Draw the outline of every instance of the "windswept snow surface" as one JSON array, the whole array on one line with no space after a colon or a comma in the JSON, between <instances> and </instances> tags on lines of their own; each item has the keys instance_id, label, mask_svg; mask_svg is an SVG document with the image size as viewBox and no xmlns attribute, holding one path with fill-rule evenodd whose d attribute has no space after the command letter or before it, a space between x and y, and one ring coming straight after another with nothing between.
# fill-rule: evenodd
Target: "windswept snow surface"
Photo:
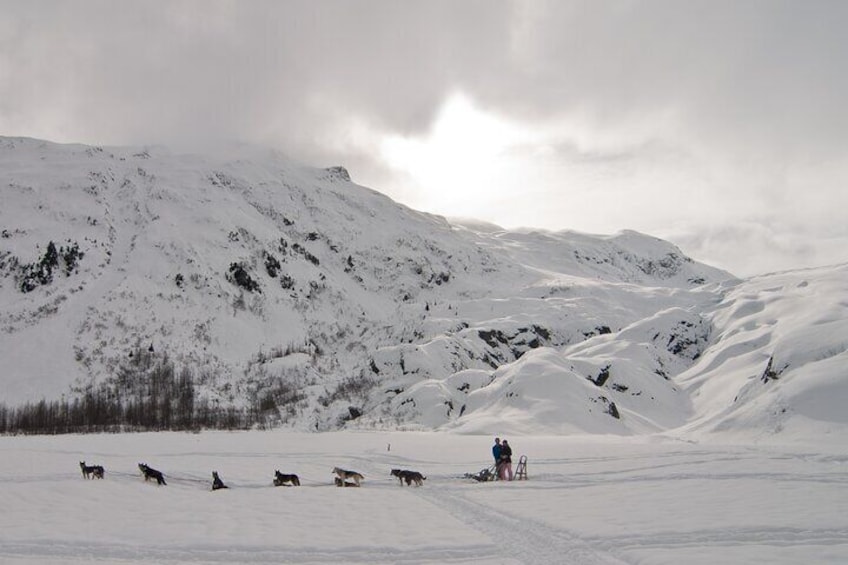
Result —
<instances>
[{"instance_id":1,"label":"windswept snow surface","mask_svg":"<svg viewBox=\"0 0 848 565\"><path fill-rule=\"evenodd\" d=\"M528 455L528 481L477 483L462 476L489 466L491 437L427 432L341 432L309 434L276 431L226 433L0 437L0 562L10 565L33 565L79 563L168 564L234 563L605 564L673 565L848 563L848 461L843 442L831 441L800 446L702 443L655 436L509 436L515 453ZM357 470L366 476L361 489L332 487L333 466ZM389 473L392 468L416 469L428 477L421 488L401 486ZM136 467L142 461L164 472L168 486L144 483ZM83 480L78 465L80 460L106 466L105 480ZM272 487L275 469L300 475L302 487ZM212 470L216 470L230 489L211 492Z\"/></svg>"}]
</instances>

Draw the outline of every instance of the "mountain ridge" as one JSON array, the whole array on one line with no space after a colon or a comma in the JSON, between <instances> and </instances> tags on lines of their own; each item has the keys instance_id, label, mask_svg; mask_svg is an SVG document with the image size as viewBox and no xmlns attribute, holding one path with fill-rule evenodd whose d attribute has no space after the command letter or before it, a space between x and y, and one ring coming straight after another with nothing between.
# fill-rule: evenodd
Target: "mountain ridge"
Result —
<instances>
[{"instance_id":1,"label":"mountain ridge","mask_svg":"<svg viewBox=\"0 0 848 565\"><path fill-rule=\"evenodd\" d=\"M0 352L13 371L6 374L6 403L83 391L128 370L130 355L148 348L192 372L198 394L220 406L246 407L259 398L268 424L320 430L341 427L443 428L475 433L498 421L498 413L515 412L527 431L539 428L553 432L640 433L680 428L700 418L675 379L697 383L698 363L721 334L709 312L744 281L690 259L671 243L629 230L601 237L569 231L474 229L472 225L412 210L373 190L354 184L344 167L308 168L269 152L243 148L234 155L180 155L161 148L103 148L0 137L0 179L5 201L0 217Z\"/></svg>"}]
</instances>

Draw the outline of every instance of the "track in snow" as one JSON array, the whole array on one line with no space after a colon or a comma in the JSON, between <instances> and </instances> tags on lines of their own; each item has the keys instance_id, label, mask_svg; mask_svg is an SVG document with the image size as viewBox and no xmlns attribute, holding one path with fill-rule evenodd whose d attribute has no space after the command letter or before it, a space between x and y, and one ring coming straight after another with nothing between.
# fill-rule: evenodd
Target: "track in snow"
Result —
<instances>
[{"instance_id":1,"label":"track in snow","mask_svg":"<svg viewBox=\"0 0 848 565\"><path fill-rule=\"evenodd\" d=\"M583 565L621 565L627 563L615 557L608 551L600 550L581 539L565 531L556 529L535 520L529 520L492 507L469 500L461 494L462 487L440 485L437 489L414 488L414 492L459 520L474 527L489 537L497 549L497 554L514 559L527 565L547 565L553 563Z\"/></svg>"}]
</instances>

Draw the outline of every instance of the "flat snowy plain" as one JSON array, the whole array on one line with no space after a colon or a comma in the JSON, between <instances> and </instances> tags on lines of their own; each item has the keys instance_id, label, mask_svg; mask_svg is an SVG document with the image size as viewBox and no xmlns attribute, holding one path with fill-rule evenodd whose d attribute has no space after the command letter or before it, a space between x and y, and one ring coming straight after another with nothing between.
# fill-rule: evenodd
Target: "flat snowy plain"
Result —
<instances>
[{"instance_id":1,"label":"flat snowy plain","mask_svg":"<svg viewBox=\"0 0 848 565\"><path fill-rule=\"evenodd\" d=\"M478 483L462 477L488 467L493 437L430 432L340 432L320 434L252 431L236 432L113 434L0 438L0 563L11 565L86 563L415 563L512 564L516 563L633 564L848 563L848 454L838 437L781 445L760 442L686 441L667 436L510 436L516 456L527 454L529 481ZM365 474L362 489L333 487L331 470L335 465ZM428 477L422 488L401 486L390 474L392 467L419 470ZM140 461L164 472L168 486L145 483L137 470ZM78 464L81 460L106 467L105 480L83 480ZM302 487L272 487L274 470L300 475ZM230 489L211 492L211 473L215 469Z\"/></svg>"}]
</instances>

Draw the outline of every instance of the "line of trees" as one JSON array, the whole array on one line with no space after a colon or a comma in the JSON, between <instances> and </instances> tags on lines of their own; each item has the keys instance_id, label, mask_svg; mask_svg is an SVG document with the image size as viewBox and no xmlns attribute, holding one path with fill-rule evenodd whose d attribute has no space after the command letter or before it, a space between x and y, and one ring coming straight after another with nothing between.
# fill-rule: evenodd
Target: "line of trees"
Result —
<instances>
[{"instance_id":1,"label":"line of trees","mask_svg":"<svg viewBox=\"0 0 848 565\"><path fill-rule=\"evenodd\" d=\"M99 384L77 392L70 398L50 401L42 400L12 407L0 403L0 434L39 434L216 429L246 429L257 424L264 425L269 412L276 412L276 406L270 405L266 396L248 408L222 407L211 404L207 397L199 397L191 371L185 366L178 374L173 363L165 356L157 357L150 351L137 347L129 356L129 361L119 368L115 375Z\"/></svg>"},{"instance_id":2,"label":"line of trees","mask_svg":"<svg viewBox=\"0 0 848 565\"><path fill-rule=\"evenodd\" d=\"M139 403L132 402L124 406L95 393L78 398L49 401L43 400L10 408L0 403L0 434L47 434L140 431L215 429L244 429L251 426L250 412L236 409L232 407L222 410L211 408L208 404L201 404L195 412L182 414L176 420L158 419L156 407L147 402Z\"/></svg>"}]
</instances>

